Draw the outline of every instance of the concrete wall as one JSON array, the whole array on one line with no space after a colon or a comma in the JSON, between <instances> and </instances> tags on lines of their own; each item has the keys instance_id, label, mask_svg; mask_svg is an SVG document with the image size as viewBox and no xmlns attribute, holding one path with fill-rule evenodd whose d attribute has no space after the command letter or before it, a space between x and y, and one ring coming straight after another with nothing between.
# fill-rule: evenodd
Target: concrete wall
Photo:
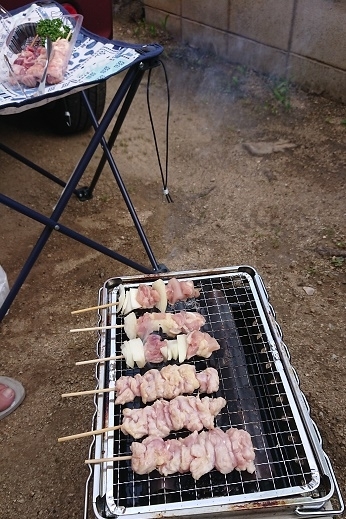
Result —
<instances>
[{"instance_id":1,"label":"concrete wall","mask_svg":"<svg viewBox=\"0 0 346 519\"><path fill-rule=\"evenodd\" d=\"M200 47L210 47L219 56L233 63L239 63L263 73L285 77L311 91L324 94L346 103L346 0L143 0L146 18L149 23L160 24L165 23L167 29L178 41Z\"/></svg>"}]
</instances>

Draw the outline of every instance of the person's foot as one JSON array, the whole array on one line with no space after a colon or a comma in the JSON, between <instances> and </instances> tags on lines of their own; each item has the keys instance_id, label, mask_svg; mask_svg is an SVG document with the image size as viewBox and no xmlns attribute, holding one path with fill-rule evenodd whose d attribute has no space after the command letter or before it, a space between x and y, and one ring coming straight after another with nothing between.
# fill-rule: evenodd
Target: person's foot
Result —
<instances>
[{"instance_id":1,"label":"person's foot","mask_svg":"<svg viewBox=\"0 0 346 519\"><path fill-rule=\"evenodd\" d=\"M15 399L15 391L11 388L8 386L4 384L0 384L0 412L1 412L9 408L12 404Z\"/></svg>"},{"instance_id":2,"label":"person's foot","mask_svg":"<svg viewBox=\"0 0 346 519\"><path fill-rule=\"evenodd\" d=\"M3 376L0 375L0 420L6 417L14 411L22 402L25 396L25 392L24 388L20 382L12 378Z\"/></svg>"}]
</instances>

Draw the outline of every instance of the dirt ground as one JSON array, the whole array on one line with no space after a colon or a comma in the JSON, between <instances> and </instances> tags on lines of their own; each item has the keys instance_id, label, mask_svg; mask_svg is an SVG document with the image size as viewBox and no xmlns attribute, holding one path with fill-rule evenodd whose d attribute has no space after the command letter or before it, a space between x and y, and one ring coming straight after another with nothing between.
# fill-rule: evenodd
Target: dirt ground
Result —
<instances>
[{"instance_id":1,"label":"dirt ground","mask_svg":"<svg viewBox=\"0 0 346 519\"><path fill-rule=\"evenodd\" d=\"M146 84L142 82L114 149L117 163L158 262L178 271L247 264L253 266L264 280L298 376L343 494L346 490L346 392L345 388L346 198L346 107L320 96L290 87L288 92L277 80L261 77L240 67L218 63L209 56L202 56L194 49L182 48L167 40L162 58L167 68L170 89L169 170L168 186L174 203L168 204L164 199L146 104ZM94 357L97 338L96 332L69 334L71 328L96 324L96 313L73 316L71 310L97 304L99 289L109 277L136 274L134 270L54 232L1 325L0 373L21 381L27 391L23 405L0 423L1 475L0 519L28 518L67 519L83 517L85 486L88 470L84 464L91 440L87 438L58 444L57 437L89 430L93 412L92 397L61 399L61 393L95 388L94 368L74 366L76 361ZM146 266L150 265L107 165L97 185L93 199L83 203L73 198L61 221ZM53 134L32 111L20 116L0 118L1 141L17 149L67 180L93 131L67 138ZM54 185L1 152L1 191L49 215L60 190ZM6 208L0 207L0 262L12 284L41 230L41 226ZM165 162L165 120L168 100L161 66L153 71L150 92L151 105L163 166ZM140 33L139 25L116 24L115 33L118 40L148 42L162 37ZM81 184L89 183L102 152L98 149ZM119 86L119 76L108 80L109 99ZM257 143L276 143L276 151L267 146L265 155Z\"/></svg>"}]
</instances>

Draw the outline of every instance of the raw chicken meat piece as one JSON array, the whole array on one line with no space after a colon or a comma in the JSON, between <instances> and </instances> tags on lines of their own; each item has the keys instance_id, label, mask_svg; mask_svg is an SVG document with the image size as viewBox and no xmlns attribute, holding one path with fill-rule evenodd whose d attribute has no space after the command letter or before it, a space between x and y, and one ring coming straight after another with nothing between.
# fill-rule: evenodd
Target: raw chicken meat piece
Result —
<instances>
[{"instance_id":1,"label":"raw chicken meat piece","mask_svg":"<svg viewBox=\"0 0 346 519\"><path fill-rule=\"evenodd\" d=\"M198 289L195 289L193 281L180 281L175 278L171 278L168 282L166 286L166 291L167 299L170 304L174 304L178 301L182 301L194 297L199 297L200 293Z\"/></svg>"},{"instance_id":2,"label":"raw chicken meat piece","mask_svg":"<svg viewBox=\"0 0 346 519\"><path fill-rule=\"evenodd\" d=\"M218 391L219 387L219 377L217 372L213 367L209 367L204 370L200 372L196 375L200 385L199 389L201 393L212 393Z\"/></svg>"},{"instance_id":3,"label":"raw chicken meat piece","mask_svg":"<svg viewBox=\"0 0 346 519\"><path fill-rule=\"evenodd\" d=\"M205 358L209 358L211 356L212 352L220 349L220 346L214 337L210 336L208 333L198 330L194 330L187 334L187 343L188 345L186 358L189 359L194 356L200 356Z\"/></svg>"},{"instance_id":4,"label":"raw chicken meat piece","mask_svg":"<svg viewBox=\"0 0 346 519\"><path fill-rule=\"evenodd\" d=\"M146 339L143 346L145 358L146 362L151 363L160 363L164 361L164 358L161 352L161 348L165 345L167 341L163 340L160 335L156 334L150 334Z\"/></svg>"},{"instance_id":5,"label":"raw chicken meat piece","mask_svg":"<svg viewBox=\"0 0 346 519\"><path fill-rule=\"evenodd\" d=\"M142 308L151 308L155 307L160 300L160 295L157 290L148 285L144 284L140 284L138 287L136 298L138 302Z\"/></svg>"}]
</instances>

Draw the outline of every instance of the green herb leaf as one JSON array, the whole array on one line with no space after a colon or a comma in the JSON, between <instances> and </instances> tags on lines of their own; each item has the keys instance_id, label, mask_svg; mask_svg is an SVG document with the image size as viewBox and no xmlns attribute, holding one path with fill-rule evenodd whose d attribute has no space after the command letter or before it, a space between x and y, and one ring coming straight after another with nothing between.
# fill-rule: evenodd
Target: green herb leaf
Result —
<instances>
[{"instance_id":1,"label":"green herb leaf","mask_svg":"<svg viewBox=\"0 0 346 519\"><path fill-rule=\"evenodd\" d=\"M37 24L37 35L41 38L43 45L47 37L53 42L60 38L67 39L71 31L70 27L64 24L60 17L55 19L48 19L40 20Z\"/></svg>"}]
</instances>

